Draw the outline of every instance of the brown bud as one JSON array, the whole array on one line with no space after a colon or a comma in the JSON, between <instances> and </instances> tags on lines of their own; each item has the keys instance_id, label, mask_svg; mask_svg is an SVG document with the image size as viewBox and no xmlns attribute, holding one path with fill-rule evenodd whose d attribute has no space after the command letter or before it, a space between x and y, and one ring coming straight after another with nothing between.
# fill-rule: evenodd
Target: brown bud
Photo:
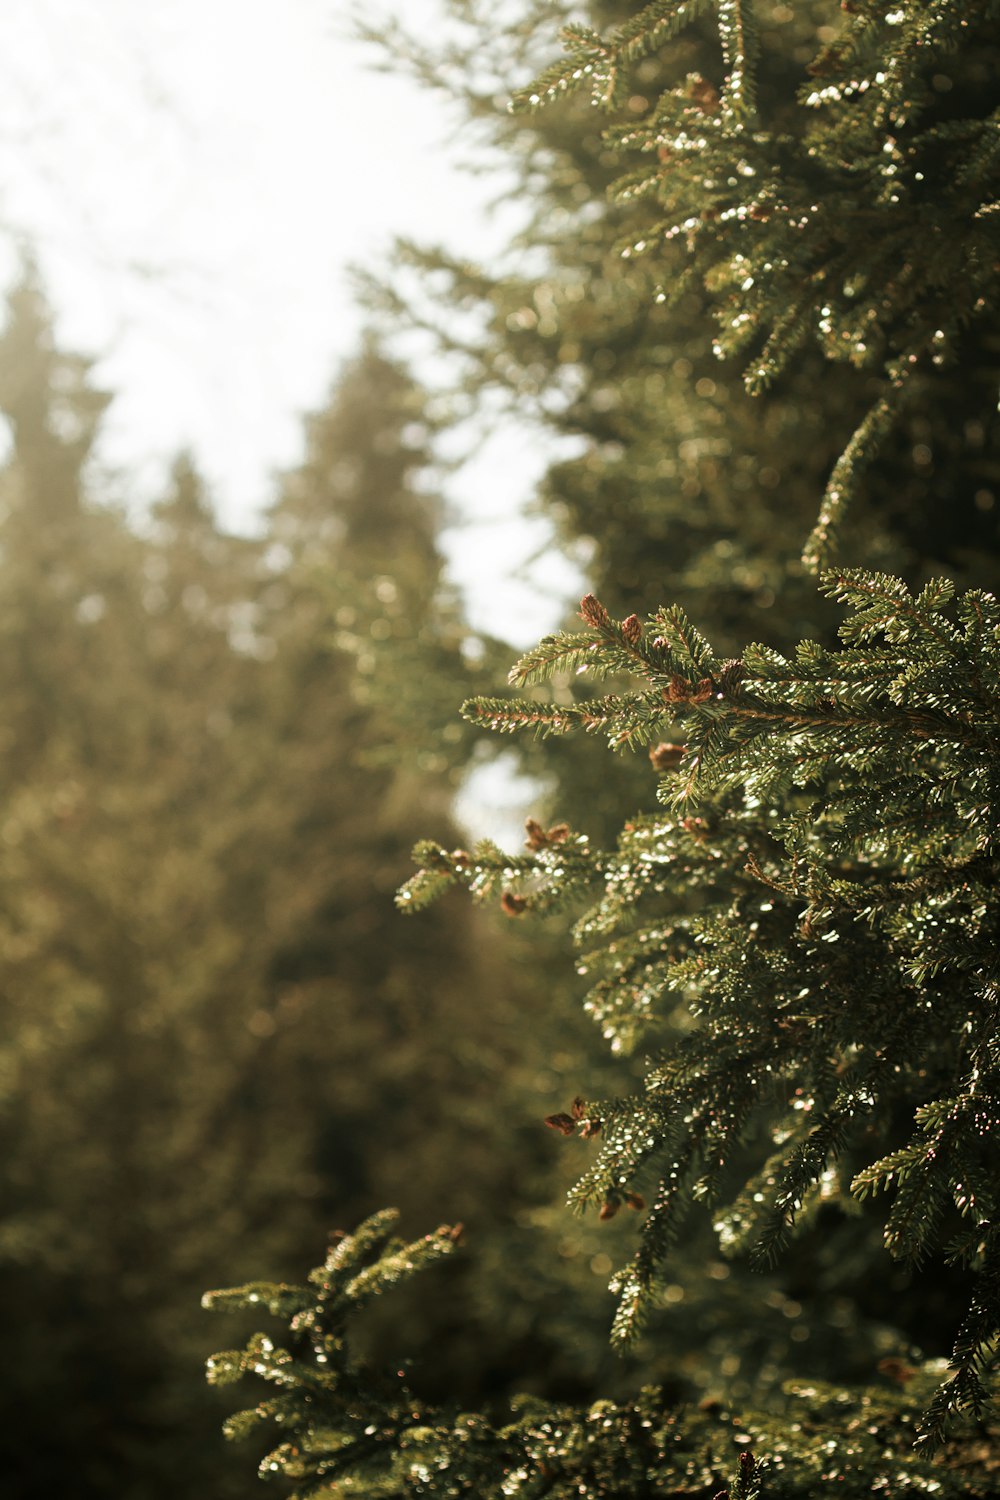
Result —
<instances>
[{"instance_id":1,"label":"brown bud","mask_svg":"<svg viewBox=\"0 0 1000 1500\"><path fill-rule=\"evenodd\" d=\"M516 917L522 915L527 910L528 904L527 898L508 891L502 893L500 905L505 915L509 917Z\"/></svg>"},{"instance_id":2,"label":"brown bud","mask_svg":"<svg viewBox=\"0 0 1000 1500\"><path fill-rule=\"evenodd\" d=\"M627 1192L624 1196L624 1201L627 1207L633 1210L640 1211L646 1207L646 1201L642 1195L636 1192Z\"/></svg>"},{"instance_id":3,"label":"brown bud","mask_svg":"<svg viewBox=\"0 0 1000 1500\"><path fill-rule=\"evenodd\" d=\"M471 857L468 851L460 848L457 848L451 851L450 858L453 864L458 868L466 868L471 862Z\"/></svg>"},{"instance_id":4,"label":"brown bud","mask_svg":"<svg viewBox=\"0 0 1000 1500\"><path fill-rule=\"evenodd\" d=\"M771 216L771 212L767 205L760 203L754 203L749 210L749 216L752 220L760 222L765 222L769 220Z\"/></svg>"},{"instance_id":5,"label":"brown bud","mask_svg":"<svg viewBox=\"0 0 1000 1500\"><path fill-rule=\"evenodd\" d=\"M649 749L649 758L654 769L658 771L666 771L676 769L686 752L686 746L668 742L661 742Z\"/></svg>"},{"instance_id":6,"label":"brown bud","mask_svg":"<svg viewBox=\"0 0 1000 1500\"><path fill-rule=\"evenodd\" d=\"M586 1102L581 1096L577 1096L573 1101L571 1108L571 1114L573 1121L578 1123L581 1136L587 1139L599 1133L602 1127L602 1123L599 1119L586 1117Z\"/></svg>"},{"instance_id":7,"label":"brown bud","mask_svg":"<svg viewBox=\"0 0 1000 1500\"><path fill-rule=\"evenodd\" d=\"M752 1453L745 1449L739 1456L739 1466L741 1473L741 1478L747 1478L752 1475L756 1466L756 1461Z\"/></svg>"},{"instance_id":8,"label":"brown bud","mask_svg":"<svg viewBox=\"0 0 1000 1500\"><path fill-rule=\"evenodd\" d=\"M585 622L597 629L606 628L610 623L610 616L604 606L591 594L587 594L580 602L580 615Z\"/></svg>"},{"instance_id":9,"label":"brown bud","mask_svg":"<svg viewBox=\"0 0 1000 1500\"><path fill-rule=\"evenodd\" d=\"M464 1225L460 1222L453 1225L440 1225L437 1231L437 1238L457 1243L461 1238L464 1231Z\"/></svg>"},{"instance_id":10,"label":"brown bud","mask_svg":"<svg viewBox=\"0 0 1000 1500\"><path fill-rule=\"evenodd\" d=\"M642 638L643 628L639 619L635 614L631 614L622 622L621 629L622 636L627 645L636 646Z\"/></svg>"},{"instance_id":11,"label":"brown bud","mask_svg":"<svg viewBox=\"0 0 1000 1500\"><path fill-rule=\"evenodd\" d=\"M544 1121L545 1125L565 1136L574 1135L576 1126L573 1118L565 1113L559 1113L545 1117Z\"/></svg>"},{"instance_id":12,"label":"brown bud","mask_svg":"<svg viewBox=\"0 0 1000 1500\"><path fill-rule=\"evenodd\" d=\"M664 700L669 704L689 701L692 691L692 685L681 676L674 674L669 684L663 691Z\"/></svg>"},{"instance_id":13,"label":"brown bud","mask_svg":"<svg viewBox=\"0 0 1000 1500\"><path fill-rule=\"evenodd\" d=\"M720 97L716 88L707 80L698 74L693 74L688 77L686 93L688 98L700 108L706 112L713 112L718 106Z\"/></svg>"},{"instance_id":14,"label":"brown bud","mask_svg":"<svg viewBox=\"0 0 1000 1500\"><path fill-rule=\"evenodd\" d=\"M599 1219L604 1222L610 1221L618 1214L620 1207L620 1201L616 1198L608 1197L602 1205L599 1212Z\"/></svg>"},{"instance_id":15,"label":"brown bud","mask_svg":"<svg viewBox=\"0 0 1000 1500\"><path fill-rule=\"evenodd\" d=\"M665 144L660 144L657 153L660 162L666 164L673 160L674 154L673 150Z\"/></svg>"},{"instance_id":16,"label":"brown bud","mask_svg":"<svg viewBox=\"0 0 1000 1500\"><path fill-rule=\"evenodd\" d=\"M525 822L525 828L527 835L525 842L529 849L536 851L546 846L549 840L544 829L535 819L529 817Z\"/></svg>"},{"instance_id":17,"label":"brown bud","mask_svg":"<svg viewBox=\"0 0 1000 1500\"><path fill-rule=\"evenodd\" d=\"M561 844L567 839L570 833L570 826L565 823L558 823L545 830L535 819L529 818L524 822L527 835L526 846L535 852L552 844Z\"/></svg>"},{"instance_id":18,"label":"brown bud","mask_svg":"<svg viewBox=\"0 0 1000 1500\"><path fill-rule=\"evenodd\" d=\"M681 827L697 842L705 842L708 835L707 825L702 819L694 817L685 817L681 822Z\"/></svg>"},{"instance_id":19,"label":"brown bud","mask_svg":"<svg viewBox=\"0 0 1000 1500\"><path fill-rule=\"evenodd\" d=\"M694 703L700 703L708 700L716 691L715 683L709 676L700 680L692 693L689 700Z\"/></svg>"}]
</instances>

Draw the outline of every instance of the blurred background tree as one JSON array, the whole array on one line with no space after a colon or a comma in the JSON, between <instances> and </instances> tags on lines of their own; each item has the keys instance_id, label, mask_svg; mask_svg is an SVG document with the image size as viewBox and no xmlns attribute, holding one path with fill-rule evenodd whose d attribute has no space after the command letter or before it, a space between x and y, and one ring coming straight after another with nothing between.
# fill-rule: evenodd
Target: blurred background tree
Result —
<instances>
[{"instance_id":1,"label":"blurred background tree","mask_svg":"<svg viewBox=\"0 0 1000 1500\"><path fill-rule=\"evenodd\" d=\"M0 404L12 437L0 480L0 676L6 707L0 758L0 887L3 891L0 1296L7 1341L2 1458L11 1496L168 1495L184 1480L219 1495L238 1492L201 1387L205 1332L198 1305L204 1285L265 1259L292 1271L324 1232L392 1199L410 1216L431 1200L501 1239L526 1233L516 1214L544 1193L539 1117L573 1044L545 1028L525 1056L525 1013L538 1010L539 982L527 964L500 977L494 926L458 903L427 924L401 923L392 900L427 820L457 843L450 810L468 731L456 726L461 694L489 684L493 643L472 640L441 577L433 433L418 386L370 342L340 376L326 409L308 419L305 462L282 479L264 533L256 539L222 533L193 462L182 456L150 517L135 522L102 500L102 476L89 457L109 396L93 385L87 361L58 349L38 280L30 270L10 297L0 348ZM435 1349L439 1379L486 1389L525 1364L526 1323L482 1294L485 1271L455 1262L435 1299L417 1295L403 1317L415 1342Z\"/></svg>"}]
</instances>

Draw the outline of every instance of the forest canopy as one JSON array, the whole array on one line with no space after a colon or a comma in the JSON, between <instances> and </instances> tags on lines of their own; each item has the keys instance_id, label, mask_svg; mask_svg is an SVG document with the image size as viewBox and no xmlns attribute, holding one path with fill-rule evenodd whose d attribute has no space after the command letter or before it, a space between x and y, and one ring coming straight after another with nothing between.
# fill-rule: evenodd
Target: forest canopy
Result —
<instances>
[{"instance_id":1,"label":"forest canopy","mask_svg":"<svg viewBox=\"0 0 1000 1500\"><path fill-rule=\"evenodd\" d=\"M19 1496L245 1492L250 1478L211 1436L234 1381L250 1382L226 1435L249 1439L261 1476L295 1497L774 1497L996 1494L1000 1273L997 833L1000 826L997 379L1000 6L988 0L595 3L567 10L530 0L489 8L448 0L440 36L365 20L382 60L443 91L516 176L528 226L498 266L472 266L439 246L404 244L361 278L372 331L305 428L304 462L280 479L261 537L226 534L192 460L181 457L147 524L131 524L98 493L89 459L107 404L87 360L58 348L38 278L28 269L10 296L0 350L0 405L13 439L0 480L0 630L7 633L0 854L5 1168L0 1284L9 1347L7 1467ZM563 444L532 500L588 575L577 613L525 653L472 633L440 560L444 414L500 406ZM454 797L467 768L511 745L537 790L515 851L456 826ZM205 1305L237 1316L236 1344L208 1361L219 1410L198 1387L207 1334L195 1296L228 1278ZM417 327L442 356L423 381L392 350Z\"/></svg>"}]
</instances>

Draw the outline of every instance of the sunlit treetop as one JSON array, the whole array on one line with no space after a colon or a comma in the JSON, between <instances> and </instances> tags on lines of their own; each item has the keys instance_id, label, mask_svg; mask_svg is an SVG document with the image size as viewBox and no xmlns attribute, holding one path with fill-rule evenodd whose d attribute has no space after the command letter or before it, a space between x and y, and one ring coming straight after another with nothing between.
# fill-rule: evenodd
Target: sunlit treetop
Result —
<instances>
[{"instance_id":1,"label":"sunlit treetop","mask_svg":"<svg viewBox=\"0 0 1000 1500\"><path fill-rule=\"evenodd\" d=\"M636 66L706 13L715 12L719 40L717 77L688 74L663 90L637 122L611 126L605 140L623 159L638 158L612 190L619 201L648 203L647 219L620 251L626 257L648 256L653 271L669 245L684 244L686 268L659 287L658 298L677 302L695 282L708 286L716 303L718 355L749 355L744 380L752 393L768 389L806 340L816 339L828 358L879 372L882 386L832 472L805 556L814 568L830 556L847 504L920 376L960 356L969 324L995 319L1000 240L1000 116L995 85L1000 9L992 0L917 0L894 7L850 0L817 35L825 39L810 64L789 70L789 58L757 45L758 23L767 20L768 48L773 48L784 8L751 1L655 0L605 36L582 24L563 28L565 59L552 64L514 98L517 110L534 110L572 91L587 91L596 107L618 110L636 100Z\"/></svg>"}]
</instances>

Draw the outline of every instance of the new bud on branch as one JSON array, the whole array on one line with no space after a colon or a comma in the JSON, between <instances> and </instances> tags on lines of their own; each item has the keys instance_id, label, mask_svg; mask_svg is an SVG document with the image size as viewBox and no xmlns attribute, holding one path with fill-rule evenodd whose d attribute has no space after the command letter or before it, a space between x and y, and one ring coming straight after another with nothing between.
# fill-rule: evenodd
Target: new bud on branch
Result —
<instances>
[{"instance_id":1,"label":"new bud on branch","mask_svg":"<svg viewBox=\"0 0 1000 1500\"><path fill-rule=\"evenodd\" d=\"M651 746L648 753L650 761L655 770L660 771L674 770L679 766L686 752L686 746L669 742L661 742L655 746Z\"/></svg>"},{"instance_id":2,"label":"new bud on branch","mask_svg":"<svg viewBox=\"0 0 1000 1500\"><path fill-rule=\"evenodd\" d=\"M580 602L579 612L582 619L588 624L597 629L606 629L611 623L611 617L603 605L592 594L586 594Z\"/></svg>"},{"instance_id":3,"label":"new bud on branch","mask_svg":"<svg viewBox=\"0 0 1000 1500\"><path fill-rule=\"evenodd\" d=\"M560 531L588 541L593 583L576 622L546 635L510 668L508 696L471 697L463 713L479 729L543 738L580 733L551 771L568 826L530 817L523 848L510 854L488 838L452 852L419 844L403 908L413 913L456 885L508 918L545 915L532 947L564 916L578 947L582 1002L613 1055L602 1078L569 1030L576 985L525 959L520 929L485 951L510 1013L475 968L461 1000L422 1008L431 1119L458 1088L482 1114L484 1180L515 1217L512 1186L534 1219L536 1160L587 1156L568 1202L601 1222L608 1251L623 1244L611 1341L635 1347L644 1385L620 1403L597 1398L601 1355L575 1276L567 1305L548 1295L548 1249L509 1241L446 1287L443 1324L485 1361L481 1372L434 1346L440 1406L406 1393L369 1366L347 1319L452 1248L451 1230L404 1245L386 1219L332 1248L318 1303L312 1288L268 1293L294 1330L330 1329L317 1363L258 1338L245 1353L217 1356L215 1378L269 1378L281 1388L235 1420L252 1435L265 1416L281 1429L266 1463L306 1493L548 1500L840 1500L922 1494L936 1500L996 1500L1000 1423L1000 346L999 0L904 0L754 5L753 0L510 1L467 11L476 46L447 52L459 92L484 122L489 106L474 83L509 59L515 28L520 59L544 49L544 25L568 8L564 48L517 97L525 111L558 103L514 138L527 223L544 227L538 271L468 275L457 261L422 252L403 274L443 276L442 318L474 304L469 395L509 370L510 390L546 389L542 418L582 440L582 459L551 468L540 490ZM418 1143L398 1065L372 1101L391 1161ZM522 1159L521 1107L580 1067L593 1094L548 1117ZM415 657L395 627L377 680L436 715L437 693L413 691ZM568 1227L557 1255L603 1278L612 1258ZM572 1307L572 1391L546 1390ZM507 1407L510 1353L525 1349L531 1398ZM469 1089L468 1058L497 1056L496 1088ZM478 1176L458 1169L444 1140L447 1191L470 1196ZM953 1269L923 1280L895 1270L932 1257ZM604 137L570 95L612 111ZM23 843L0 858L17 894ZM530 1339L513 1307L514 1283L532 1310ZM936 575L959 557L970 589ZM292 683L314 636L305 613ZM426 39L427 73L453 44ZM757 1290L752 1265L774 1267L772 1289ZM476 1339L454 1298L467 1287ZM402 1157L407 1185L419 1183L417 1155ZM19 813L21 754L8 758ZM404 726L404 753L432 722ZM468 1391L482 1389L484 1413L467 1413Z\"/></svg>"},{"instance_id":4,"label":"new bud on branch","mask_svg":"<svg viewBox=\"0 0 1000 1500\"><path fill-rule=\"evenodd\" d=\"M535 852L548 847L564 843L570 834L570 826L565 823L557 823L546 829L534 819L529 817L525 822L526 837L525 842L526 847Z\"/></svg>"}]
</instances>

